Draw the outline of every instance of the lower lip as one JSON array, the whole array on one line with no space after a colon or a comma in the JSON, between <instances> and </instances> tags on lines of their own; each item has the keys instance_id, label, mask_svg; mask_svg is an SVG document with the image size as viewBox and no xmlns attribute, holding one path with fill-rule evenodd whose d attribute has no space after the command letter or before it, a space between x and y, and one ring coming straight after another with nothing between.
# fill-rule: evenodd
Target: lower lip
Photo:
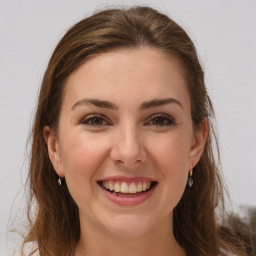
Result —
<instances>
[{"instance_id":1,"label":"lower lip","mask_svg":"<svg viewBox=\"0 0 256 256\"><path fill-rule=\"evenodd\" d=\"M147 200L152 194L153 193L156 186L156 183L150 190L133 197L122 197L115 195L110 192L109 192L100 186L100 187L103 191L106 197L112 201L113 202L119 205L126 206L131 206L135 205L140 204Z\"/></svg>"}]
</instances>

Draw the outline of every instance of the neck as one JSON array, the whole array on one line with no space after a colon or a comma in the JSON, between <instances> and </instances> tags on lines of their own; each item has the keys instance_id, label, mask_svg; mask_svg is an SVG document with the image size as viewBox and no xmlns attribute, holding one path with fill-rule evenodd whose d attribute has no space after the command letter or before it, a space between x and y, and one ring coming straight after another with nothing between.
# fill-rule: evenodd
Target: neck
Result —
<instances>
[{"instance_id":1,"label":"neck","mask_svg":"<svg viewBox=\"0 0 256 256\"><path fill-rule=\"evenodd\" d=\"M154 255L162 256L167 255L184 256L186 255L184 251L177 242L173 234L171 222L170 220L169 225L166 225L166 222L156 228L151 230L146 234L140 236L128 237L122 237L119 235L113 234L105 230L105 231L89 224L85 225L81 225L81 236L75 251L74 256L102 256L100 255L109 256L130 256L131 254L134 256L156 256Z\"/></svg>"}]
</instances>

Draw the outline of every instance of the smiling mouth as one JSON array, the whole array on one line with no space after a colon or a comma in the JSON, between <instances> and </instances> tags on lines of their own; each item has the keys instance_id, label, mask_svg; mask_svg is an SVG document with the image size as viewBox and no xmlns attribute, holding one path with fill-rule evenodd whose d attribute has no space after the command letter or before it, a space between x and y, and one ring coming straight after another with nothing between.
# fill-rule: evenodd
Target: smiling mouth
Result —
<instances>
[{"instance_id":1,"label":"smiling mouth","mask_svg":"<svg viewBox=\"0 0 256 256\"><path fill-rule=\"evenodd\" d=\"M98 181L97 183L104 189L109 192L116 196L123 197L135 197L144 193L151 190L153 187L157 185L157 182L153 181L141 181L128 183L123 181Z\"/></svg>"}]
</instances>

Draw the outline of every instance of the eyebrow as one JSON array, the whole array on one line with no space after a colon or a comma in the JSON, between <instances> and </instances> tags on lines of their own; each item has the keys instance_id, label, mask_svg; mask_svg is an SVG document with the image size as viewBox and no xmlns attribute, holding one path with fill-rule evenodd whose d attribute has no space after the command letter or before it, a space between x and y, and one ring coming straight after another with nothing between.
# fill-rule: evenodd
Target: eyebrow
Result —
<instances>
[{"instance_id":1,"label":"eyebrow","mask_svg":"<svg viewBox=\"0 0 256 256\"><path fill-rule=\"evenodd\" d=\"M140 109L143 110L152 108L157 107L168 104L173 103L177 104L178 105L183 109L183 106L180 101L177 100L173 98L168 98L164 99L156 99L146 102L145 102L142 104Z\"/></svg>"},{"instance_id":2,"label":"eyebrow","mask_svg":"<svg viewBox=\"0 0 256 256\"><path fill-rule=\"evenodd\" d=\"M83 99L78 101L72 106L71 110L73 110L77 107L81 105L88 105L92 104L93 105L101 108L105 108L113 110L117 110L118 109L117 105L114 104L114 103L107 101L95 99Z\"/></svg>"},{"instance_id":3,"label":"eyebrow","mask_svg":"<svg viewBox=\"0 0 256 256\"><path fill-rule=\"evenodd\" d=\"M71 110L73 110L77 107L83 105L93 105L100 108L104 108L114 110L118 110L118 106L115 104L111 102L103 100L95 99L83 99L78 101L72 106ZM173 98L168 98L164 99L156 99L142 103L140 110L144 110L152 108L157 107L164 105L173 103L178 105L179 106L183 109L183 106L180 101L177 100Z\"/></svg>"}]
</instances>

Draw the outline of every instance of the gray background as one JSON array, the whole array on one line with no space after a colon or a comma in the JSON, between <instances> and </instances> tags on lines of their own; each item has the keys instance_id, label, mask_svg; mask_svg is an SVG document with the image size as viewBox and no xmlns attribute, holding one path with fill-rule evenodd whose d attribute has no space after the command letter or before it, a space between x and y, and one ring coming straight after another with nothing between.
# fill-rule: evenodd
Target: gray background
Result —
<instances>
[{"instance_id":1,"label":"gray background","mask_svg":"<svg viewBox=\"0 0 256 256\"><path fill-rule=\"evenodd\" d=\"M9 255L6 250L6 224L16 218L16 222L13 226L21 231L21 217L24 213L22 209L24 202L22 187L25 180L27 167L26 142L30 127L38 91L46 65L51 53L59 39L71 25L94 11L108 6L140 4L148 4L166 13L176 20L189 34L195 43L205 70L207 86L215 107L219 130L223 169L231 195L234 209L240 205L256 205L256 104L256 89L255 82L256 66L255 62L256 58L256 1L221 0L209 1L201 0L187 1L183 0L141 1L118 1L54 0L23 0L0 0L0 137L0 198L1 202L0 213L0 256ZM9 236L8 240L17 242L16 238Z\"/></svg>"}]
</instances>

